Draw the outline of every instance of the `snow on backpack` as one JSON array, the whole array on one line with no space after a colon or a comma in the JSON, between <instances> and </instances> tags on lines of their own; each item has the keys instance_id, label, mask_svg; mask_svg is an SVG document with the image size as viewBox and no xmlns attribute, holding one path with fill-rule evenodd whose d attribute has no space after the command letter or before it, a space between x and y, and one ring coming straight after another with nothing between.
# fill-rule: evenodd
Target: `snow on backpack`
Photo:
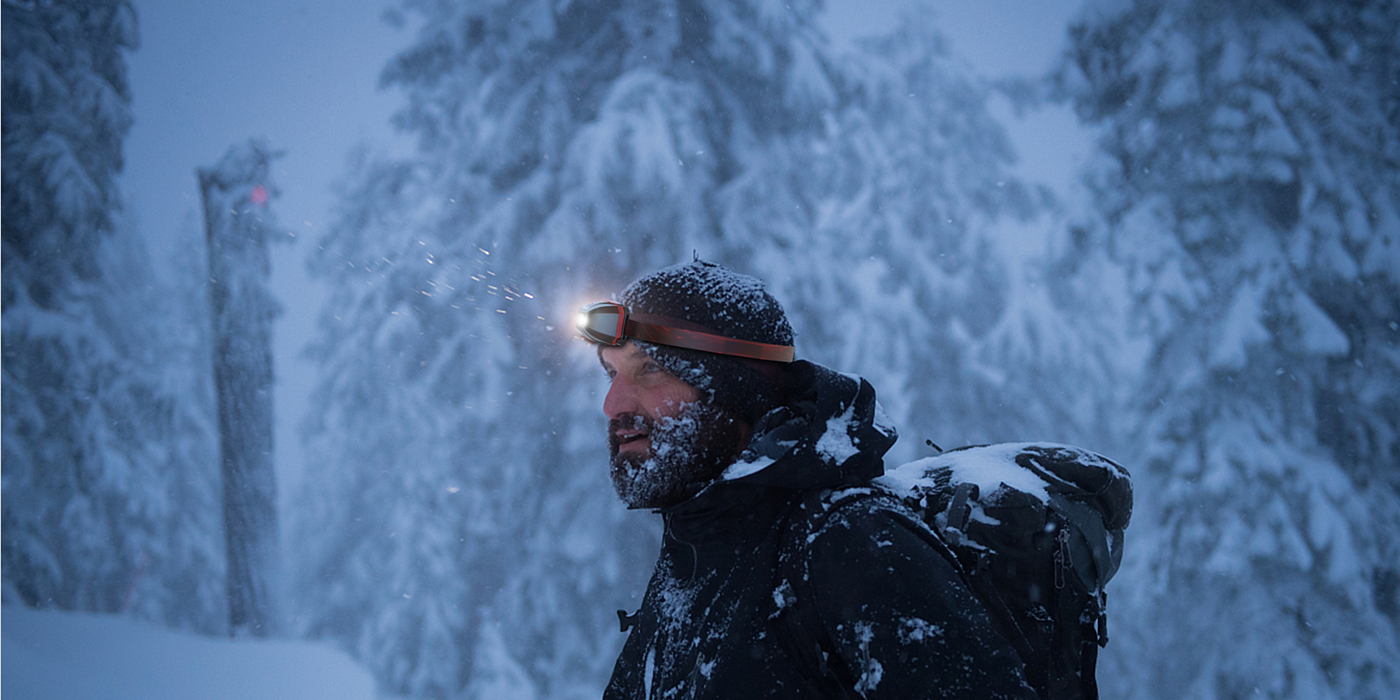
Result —
<instances>
[{"instance_id":1,"label":"snow on backpack","mask_svg":"<svg viewBox=\"0 0 1400 700\"><path fill-rule=\"evenodd\" d=\"M917 512L953 553L974 593L985 604L996 628L1012 643L1024 663L1028 683L1046 700L1077 699L1092 700L1098 697L1095 675L1098 648L1108 643L1104 587L1118 569L1132 505L1131 479L1125 468L1095 453L1063 445L1024 443L959 448L901 466L874 480L874 485L901 498Z\"/></svg>"}]
</instances>

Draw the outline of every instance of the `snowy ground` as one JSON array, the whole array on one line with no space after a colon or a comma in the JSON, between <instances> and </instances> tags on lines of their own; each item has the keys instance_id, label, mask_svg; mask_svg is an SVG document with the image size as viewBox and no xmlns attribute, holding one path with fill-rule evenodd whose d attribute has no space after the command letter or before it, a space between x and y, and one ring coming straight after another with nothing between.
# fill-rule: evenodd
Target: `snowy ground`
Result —
<instances>
[{"instance_id":1,"label":"snowy ground","mask_svg":"<svg viewBox=\"0 0 1400 700\"><path fill-rule=\"evenodd\" d=\"M341 652L324 645L289 641L234 641L165 630L125 617L30 610L6 605L0 618L3 640L0 646L0 694L7 700L358 700L375 698L374 683L369 673Z\"/></svg>"}]
</instances>

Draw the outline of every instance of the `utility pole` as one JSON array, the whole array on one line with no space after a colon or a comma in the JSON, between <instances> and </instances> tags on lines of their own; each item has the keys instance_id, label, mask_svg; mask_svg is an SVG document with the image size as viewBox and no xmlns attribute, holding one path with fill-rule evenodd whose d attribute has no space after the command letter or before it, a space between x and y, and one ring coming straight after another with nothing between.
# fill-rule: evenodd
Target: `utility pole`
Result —
<instances>
[{"instance_id":1,"label":"utility pole","mask_svg":"<svg viewBox=\"0 0 1400 700\"><path fill-rule=\"evenodd\" d=\"M271 324L280 310L267 288L270 271L269 247L275 227L268 205L274 191L269 182L269 163L275 156L261 140L252 140L231 147L216 166L197 170L204 208L209 267L214 380L216 386L227 566L227 594L231 636L267 637L277 633L276 606L273 597L278 570L278 533L273 445Z\"/></svg>"}]
</instances>

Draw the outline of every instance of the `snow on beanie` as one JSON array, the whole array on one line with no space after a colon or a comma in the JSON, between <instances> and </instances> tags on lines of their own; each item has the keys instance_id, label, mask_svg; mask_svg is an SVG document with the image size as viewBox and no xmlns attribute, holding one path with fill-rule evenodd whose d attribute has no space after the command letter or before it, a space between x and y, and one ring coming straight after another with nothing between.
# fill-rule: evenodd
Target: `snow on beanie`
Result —
<instances>
[{"instance_id":1,"label":"snow on beanie","mask_svg":"<svg viewBox=\"0 0 1400 700\"><path fill-rule=\"evenodd\" d=\"M630 316L639 321L768 344L793 345L794 333L779 302L766 291L761 280L732 271L716 264L698 260L666 268L637 279L623 291L618 301L628 308ZM678 377L706 395L713 404L752 423L778 404L782 364L633 340L647 354Z\"/></svg>"}]
</instances>

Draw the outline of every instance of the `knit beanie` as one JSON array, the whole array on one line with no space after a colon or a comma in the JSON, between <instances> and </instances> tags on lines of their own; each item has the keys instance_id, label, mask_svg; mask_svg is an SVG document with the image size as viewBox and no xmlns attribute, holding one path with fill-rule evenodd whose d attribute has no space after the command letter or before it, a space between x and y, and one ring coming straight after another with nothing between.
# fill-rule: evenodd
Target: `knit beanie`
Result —
<instances>
[{"instance_id":1,"label":"knit beanie","mask_svg":"<svg viewBox=\"0 0 1400 700\"><path fill-rule=\"evenodd\" d=\"M793 344L794 333L780 303L766 291L762 281L709 262L699 260L662 269L637 279L623 291L618 302L627 307L630 317L636 321L713 334L729 338L785 346ZM750 359L634 340L641 349L669 371L701 392L712 404L752 423L779 403L783 363Z\"/></svg>"}]
</instances>

